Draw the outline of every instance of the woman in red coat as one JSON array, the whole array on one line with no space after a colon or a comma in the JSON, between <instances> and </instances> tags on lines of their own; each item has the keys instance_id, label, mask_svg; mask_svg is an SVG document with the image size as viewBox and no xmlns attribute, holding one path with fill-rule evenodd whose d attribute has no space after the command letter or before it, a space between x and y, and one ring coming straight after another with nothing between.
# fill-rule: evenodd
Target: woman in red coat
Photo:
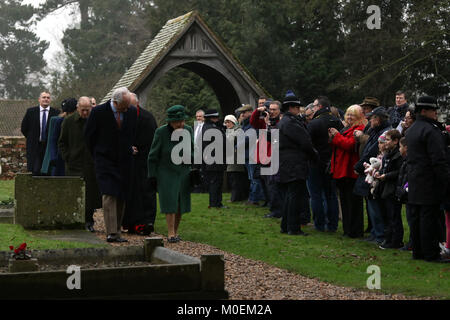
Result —
<instances>
[{"instance_id":1,"label":"woman in red coat","mask_svg":"<svg viewBox=\"0 0 450 320\"><path fill-rule=\"evenodd\" d=\"M346 110L345 117L346 127L339 132L333 128L329 129L329 134L333 150L331 161L331 172L334 180L336 179L342 211L342 220L344 235L352 238L363 237L363 229L364 225L363 216L363 198L354 194L353 190L357 175L354 171L354 165L359 161L359 155L356 141L354 135L355 130L363 130L367 121L364 116L362 109L359 105L352 105Z\"/></svg>"}]
</instances>

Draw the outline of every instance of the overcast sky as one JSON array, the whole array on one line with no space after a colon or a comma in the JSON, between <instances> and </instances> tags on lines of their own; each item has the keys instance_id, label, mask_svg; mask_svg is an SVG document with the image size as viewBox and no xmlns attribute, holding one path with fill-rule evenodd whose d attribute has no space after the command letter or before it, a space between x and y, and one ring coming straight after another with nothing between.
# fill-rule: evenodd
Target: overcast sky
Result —
<instances>
[{"instance_id":1,"label":"overcast sky","mask_svg":"<svg viewBox=\"0 0 450 320\"><path fill-rule=\"evenodd\" d=\"M49 42L49 47L44 54L44 58L47 62L51 70L59 67L57 66L58 62L56 58L58 54L64 52L61 40L65 29L79 22L78 19L74 19L71 13L77 10L77 4L72 4L53 12L33 27L33 30L41 40L45 40ZM47 0L22 0L22 4L30 4L36 7Z\"/></svg>"}]
</instances>

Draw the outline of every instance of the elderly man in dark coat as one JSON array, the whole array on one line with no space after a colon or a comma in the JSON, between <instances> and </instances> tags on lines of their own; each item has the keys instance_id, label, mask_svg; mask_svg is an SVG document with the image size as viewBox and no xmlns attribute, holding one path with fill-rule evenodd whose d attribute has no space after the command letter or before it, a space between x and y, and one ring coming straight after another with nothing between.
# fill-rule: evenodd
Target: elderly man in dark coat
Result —
<instances>
[{"instance_id":1,"label":"elderly man in dark coat","mask_svg":"<svg viewBox=\"0 0 450 320\"><path fill-rule=\"evenodd\" d=\"M130 173L132 162L132 157L137 154L138 150L133 144L135 136L137 117L137 111L135 107L130 107L130 93L127 88L122 87L115 90L112 95L112 99L105 103L97 106L93 108L86 124L85 131L85 136L88 148L93 156L94 160L97 180L102 195L103 211L108 242L126 242L127 240L121 237L121 227L125 206L125 202L129 194L130 184Z\"/></svg>"},{"instance_id":2,"label":"elderly man in dark coat","mask_svg":"<svg viewBox=\"0 0 450 320\"><path fill-rule=\"evenodd\" d=\"M440 255L439 240L439 219L442 212L439 207L444 201L448 184L450 179L448 166L446 160L446 145L441 125L437 120L437 101L434 97L424 96L419 98L415 106L416 120L406 133L406 141L408 149L407 165L408 171L408 201L410 205L411 231L413 258L439 262L443 261Z\"/></svg>"},{"instance_id":3,"label":"elderly man in dark coat","mask_svg":"<svg viewBox=\"0 0 450 320\"><path fill-rule=\"evenodd\" d=\"M76 107L76 112L65 118L62 124L60 136L58 142L58 148L65 163L65 172L66 176L79 176L83 178L85 182L85 192L86 196L85 207L85 215L86 229L95 233L93 216L95 209L102 207L101 197L96 179L93 159L87 147L84 137L84 128L88 117L92 109L92 106L89 97L80 97Z\"/></svg>"},{"instance_id":4,"label":"elderly man in dark coat","mask_svg":"<svg viewBox=\"0 0 450 320\"><path fill-rule=\"evenodd\" d=\"M134 160L131 173L131 177L130 196L126 203L125 209L125 213L122 224L124 228L128 230L128 233L135 233L141 235L148 235L154 231L154 226L156 215L156 190L151 184L147 175L148 171L147 162L148 156L152 143L157 124L155 119L150 112L140 107L138 98L136 94L131 93L131 105L136 106L137 110L137 122L136 135L134 144L139 151Z\"/></svg>"},{"instance_id":5,"label":"elderly man in dark coat","mask_svg":"<svg viewBox=\"0 0 450 320\"><path fill-rule=\"evenodd\" d=\"M284 195L284 205L282 211L281 232L291 235L306 235L301 229L301 217L299 208L306 208L308 200L308 191L306 185L306 181L309 171L309 161L318 161L318 154L313 145L305 123L299 116L301 103L292 91L288 91L282 106L282 111L285 112L278 125L279 129L279 167L281 190Z\"/></svg>"},{"instance_id":6,"label":"elderly man in dark coat","mask_svg":"<svg viewBox=\"0 0 450 320\"><path fill-rule=\"evenodd\" d=\"M51 97L49 92L44 91L40 95L38 100L39 102L39 106L28 108L21 124L21 131L26 139L26 147L27 169L29 171L34 175L41 175L42 164L47 144L48 131L49 127L48 124L51 117L58 116L59 112L57 109L50 107Z\"/></svg>"}]
</instances>

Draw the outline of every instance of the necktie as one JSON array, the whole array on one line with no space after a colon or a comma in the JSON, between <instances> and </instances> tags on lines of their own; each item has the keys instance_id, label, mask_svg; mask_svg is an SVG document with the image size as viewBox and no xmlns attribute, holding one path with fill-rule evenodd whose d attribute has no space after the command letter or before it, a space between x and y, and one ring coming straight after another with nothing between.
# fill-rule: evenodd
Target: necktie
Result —
<instances>
[{"instance_id":1,"label":"necktie","mask_svg":"<svg viewBox=\"0 0 450 320\"><path fill-rule=\"evenodd\" d=\"M48 110L44 109L43 112L42 120L41 137L41 141L45 141L46 139L46 134L45 136L46 128L46 111Z\"/></svg>"},{"instance_id":2,"label":"necktie","mask_svg":"<svg viewBox=\"0 0 450 320\"><path fill-rule=\"evenodd\" d=\"M119 130L121 128L120 113L121 112L117 112L116 119Z\"/></svg>"}]
</instances>

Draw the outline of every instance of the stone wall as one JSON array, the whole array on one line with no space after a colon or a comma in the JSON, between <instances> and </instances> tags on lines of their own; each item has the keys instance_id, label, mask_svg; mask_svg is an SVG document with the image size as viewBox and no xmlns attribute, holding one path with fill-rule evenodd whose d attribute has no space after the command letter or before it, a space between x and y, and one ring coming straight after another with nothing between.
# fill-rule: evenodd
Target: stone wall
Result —
<instances>
[{"instance_id":1,"label":"stone wall","mask_svg":"<svg viewBox=\"0 0 450 320\"><path fill-rule=\"evenodd\" d=\"M13 179L17 173L24 173L27 171L26 152L26 141L25 137L14 137L0 136L0 179Z\"/></svg>"}]
</instances>

